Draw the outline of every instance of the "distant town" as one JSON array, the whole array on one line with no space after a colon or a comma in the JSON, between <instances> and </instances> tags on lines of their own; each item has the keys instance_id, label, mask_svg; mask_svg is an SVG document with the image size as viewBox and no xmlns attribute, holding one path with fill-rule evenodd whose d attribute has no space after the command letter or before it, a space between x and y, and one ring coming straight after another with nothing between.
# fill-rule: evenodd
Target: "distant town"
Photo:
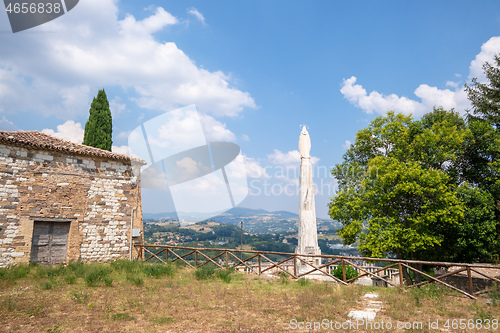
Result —
<instances>
[{"instance_id":1,"label":"distant town","mask_svg":"<svg viewBox=\"0 0 500 333\"><path fill-rule=\"evenodd\" d=\"M243 208L234 208L209 220L200 222L180 221L176 218L175 213L144 214L144 235L146 244L159 245L187 246L211 248L240 248L243 243L243 249L251 250L284 252L293 253L297 245L298 215L287 211L280 211L270 212L263 210ZM338 222L327 219L317 219L318 229L318 241L322 254L341 255L360 255L356 246L343 245L341 240L336 234L336 230L342 226ZM240 225L243 220L243 231Z\"/></svg>"}]
</instances>

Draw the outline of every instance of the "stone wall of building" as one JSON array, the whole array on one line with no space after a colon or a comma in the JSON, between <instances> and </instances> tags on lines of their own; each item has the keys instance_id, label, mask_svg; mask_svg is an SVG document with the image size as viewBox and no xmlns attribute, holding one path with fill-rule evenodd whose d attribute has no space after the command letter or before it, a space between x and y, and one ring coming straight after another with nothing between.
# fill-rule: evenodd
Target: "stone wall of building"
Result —
<instances>
[{"instance_id":1,"label":"stone wall of building","mask_svg":"<svg viewBox=\"0 0 500 333\"><path fill-rule=\"evenodd\" d=\"M68 153L61 151L30 149L20 146L0 144L0 268L16 263L25 263L30 261L34 223L38 220L57 219L70 221L70 230L68 240L67 262L73 260L96 261L106 261L118 258L130 258L131 218L133 213L133 228L141 228L141 237L133 239L135 243L142 242L142 233L143 229L139 178L137 178L139 165L133 166L130 162Z\"/></svg>"}]
</instances>

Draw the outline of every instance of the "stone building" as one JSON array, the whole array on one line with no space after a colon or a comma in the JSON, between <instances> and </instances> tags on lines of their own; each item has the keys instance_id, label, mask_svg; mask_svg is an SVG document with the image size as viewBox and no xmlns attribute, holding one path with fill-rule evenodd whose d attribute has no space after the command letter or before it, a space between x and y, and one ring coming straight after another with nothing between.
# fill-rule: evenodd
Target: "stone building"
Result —
<instances>
[{"instance_id":1,"label":"stone building","mask_svg":"<svg viewBox=\"0 0 500 333\"><path fill-rule=\"evenodd\" d=\"M66 263L73 260L94 261L107 261L119 258L129 258L136 255L132 243L142 243L143 239L142 232L143 228L139 172L140 168L145 162L137 158L66 141L37 131L0 131L0 267L33 261L46 264Z\"/></svg>"}]
</instances>

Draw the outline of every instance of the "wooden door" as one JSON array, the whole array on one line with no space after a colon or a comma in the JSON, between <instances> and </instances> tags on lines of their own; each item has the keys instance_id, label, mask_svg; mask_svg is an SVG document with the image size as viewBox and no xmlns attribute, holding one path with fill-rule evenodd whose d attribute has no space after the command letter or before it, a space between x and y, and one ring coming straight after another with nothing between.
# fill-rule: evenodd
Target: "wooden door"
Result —
<instances>
[{"instance_id":1,"label":"wooden door","mask_svg":"<svg viewBox=\"0 0 500 333\"><path fill-rule=\"evenodd\" d=\"M31 257L31 261L47 265L54 265L60 263L66 263L67 254L68 238L70 227L70 222L43 222L35 221L34 224Z\"/></svg>"}]
</instances>

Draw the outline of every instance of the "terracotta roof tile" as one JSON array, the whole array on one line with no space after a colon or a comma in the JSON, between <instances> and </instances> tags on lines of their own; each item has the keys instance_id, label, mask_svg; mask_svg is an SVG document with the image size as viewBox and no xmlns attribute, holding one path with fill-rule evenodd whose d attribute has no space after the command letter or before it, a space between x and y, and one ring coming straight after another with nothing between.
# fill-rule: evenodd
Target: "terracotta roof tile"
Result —
<instances>
[{"instance_id":1,"label":"terracotta roof tile","mask_svg":"<svg viewBox=\"0 0 500 333\"><path fill-rule=\"evenodd\" d=\"M0 143L8 144L30 148L37 148L49 150L65 152L77 155L101 157L102 158L127 162L134 162L142 164L147 164L144 160L136 157L112 152L105 150L71 142L67 140L62 139L37 131L0 131Z\"/></svg>"}]
</instances>

